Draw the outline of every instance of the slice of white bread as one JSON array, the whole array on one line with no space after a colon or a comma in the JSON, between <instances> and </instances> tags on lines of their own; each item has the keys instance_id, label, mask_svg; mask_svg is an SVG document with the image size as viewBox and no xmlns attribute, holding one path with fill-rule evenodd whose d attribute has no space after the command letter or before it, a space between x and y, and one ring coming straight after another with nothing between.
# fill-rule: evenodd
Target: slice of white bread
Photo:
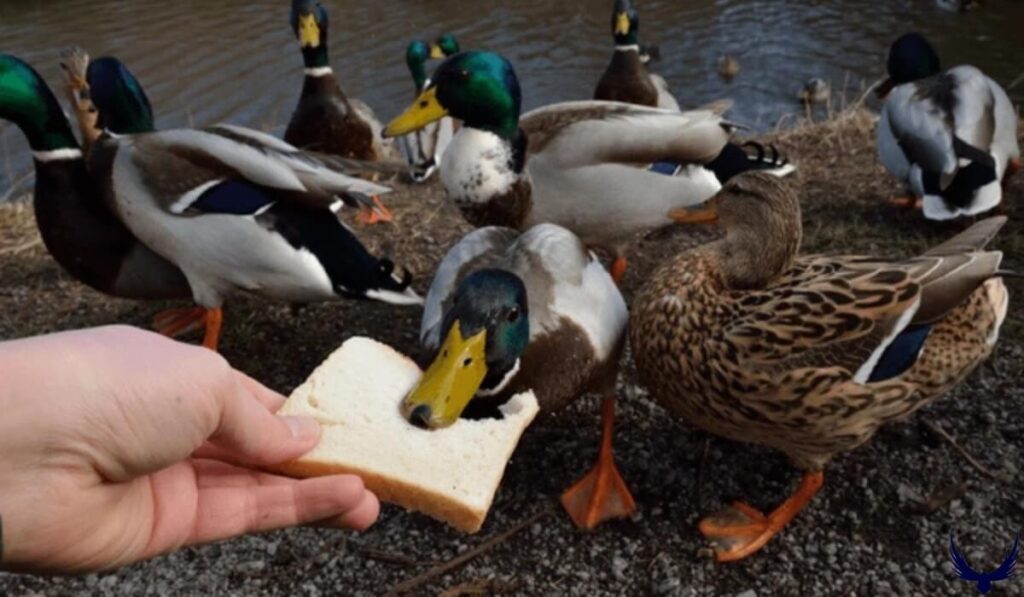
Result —
<instances>
[{"instance_id":1,"label":"slice of white bread","mask_svg":"<svg viewBox=\"0 0 1024 597\"><path fill-rule=\"evenodd\" d=\"M502 407L503 419L460 420L452 426L441 430L424 430L411 425L400 413L400 403L422 374L416 363L388 346L367 338L353 337L332 353L288 399L278 414L314 416L324 428L320 443L303 457L273 468L290 476L305 477L348 472L362 477L367 487L383 501L426 514L471 534L482 526L508 462L522 434L538 412L538 404L532 392L516 395Z\"/></svg>"}]
</instances>

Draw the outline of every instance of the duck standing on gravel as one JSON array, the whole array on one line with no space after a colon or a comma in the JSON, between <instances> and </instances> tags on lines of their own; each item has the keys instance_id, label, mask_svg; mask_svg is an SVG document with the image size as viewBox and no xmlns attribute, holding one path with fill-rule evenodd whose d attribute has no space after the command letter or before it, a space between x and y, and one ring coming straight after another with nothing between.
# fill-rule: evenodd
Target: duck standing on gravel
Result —
<instances>
[{"instance_id":1,"label":"duck standing on gravel","mask_svg":"<svg viewBox=\"0 0 1024 597\"><path fill-rule=\"evenodd\" d=\"M611 61L599 81L594 94L595 100L618 101L679 111L679 104L672 95L664 78L647 70L639 42L639 14L629 0L616 0L612 11L611 27L615 46Z\"/></svg>"},{"instance_id":2,"label":"duck standing on gravel","mask_svg":"<svg viewBox=\"0 0 1024 597\"><path fill-rule=\"evenodd\" d=\"M388 188L345 174L342 167L355 168L355 164L303 152L265 133L230 125L153 132L149 103L139 83L118 60L104 57L89 64L87 80L101 123L109 133L96 142L90 161L90 174L117 216L145 245L182 270L198 308L181 310L164 317L161 331L169 335L200 324L205 327L204 347L217 348L222 322L223 300L243 291L272 299L296 303L355 298L368 298L401 305L421 305L423 300L410 289L410 275L387 260L374 257L336 216L333 208L339 197L389 192Z\"/></svg>"},{"instance_id":3,"label":"duck standing on gravel","mask_svg":"<svg viewBox=\"0 0 1024 597\"><path fill-rule=\"evenodd\" d=\"M539 224L524 232L502 227L485 227L470 232L448 252L439 267L428 294L421 327L421 342L431 353L432 363L403 405L403 413L414 423L427 429L449 426L465 413L494 412L512 396L533 389L543 412L561 409L591 390L604 396L602 441L598 461L592 471L564 493L561 501L578 527L593 528L602 520L629 515L636 506L615 465L612 444L616 384L628 315L622 294L600 262L570 231L552 224Z\"/></svg>"},{"instance_id":4,"label":"duck standing on gravel","mask_svg":"<svg viewBox=\"0 0 1024 597\"><path fill-rule=\"evenodd\" d=\"M833 456L865 443L882 424L903 418L954 387L991 353L1007 313L1008 293L999 274L1002 253L983 249L1005 222L1004 216L987 219L916 258L894 261L866 256L800 255L801 219L797 196L782 180L759 173L747 173L732 180L704 211L692 214L694 221L721 221L725 238L680 254L656 271L637 294L631 307L630 341L641 382L666 409L703 429L735 441L759 443L781 451L805 474L795 493L767 515L742 502L701 521L699 530L715 544L718 561L739 560L759 550L806 506L823 485L823 469Z\"/></svg>"},{"instance_id":5,"label":"duck standing on gravel","mask_svg":"<svg viewBox=\"0 0 1024 597\"><path fill-rule=\"evenodd\" d=\"M672 222L674 209L701 204L716 193L726 179L745 169L761 167L741 152L724 151L734 127L713 109L676 112L617 102L582 101L551 104L520 116L521 94L519 81L509 61L492 52L463 52L446 59L415 103L388 125L385 135L404 135L449 115L463 122L443 157L440 174L445 190L469 222L477 226L496 225L522 230L543 222L558 224L574 232L586 245L604 247L617 255L612 275L618 281L625 270L624 246L635 234ZM652 163L661 163L664 168L651 168ZM780 166L780 174L791 167Z\"/></svg>"},{"instance_id":6,"label":"duck standing on gravel","mask_svg":"<svg viewBox=\"0 0 1024 597\"><path fill-rule=\"evenodd\" d=\"M396 157L393 144L382 138L380 123L368 105L356 99L348 97L342 90L329 64L328 53L328 12L318 0L293 0L290 17L291 27L299 42L305 69L304 81L298 105L292 115L284 135L285 142L301 149L366 161L386 161ZM362 211L359 218L366 223L391 221L392 217L376 197L373 198L379 209Z\"/></svg>"},{"instance_id":7,"label":"duck standing on gravel","mask_svg":"<svg viewBox=\"0 0 1024 597\"><path fill-rule=\"evenodd\" d=\"M886 99L877 127L877 144L880 160L889 172L907 184L913 196L889 199L892 204L922 207L925 217L932 220L945 220L984 213L1000 205L1006 180L1020 168L1020 150L1017 139L1017 114L1005 91L995 82L973 66L958 66L943 72L936 52L925 38L915 33L909 33L894 41L888 56L888 79L878 88L878 95Z\"/></svg>"}]
</instances>

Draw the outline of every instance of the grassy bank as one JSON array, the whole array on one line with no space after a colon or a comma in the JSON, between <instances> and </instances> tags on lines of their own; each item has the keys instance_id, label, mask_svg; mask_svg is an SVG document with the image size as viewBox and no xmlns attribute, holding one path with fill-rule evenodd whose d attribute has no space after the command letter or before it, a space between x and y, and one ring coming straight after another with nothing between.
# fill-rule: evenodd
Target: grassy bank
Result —
<instances>
[{"instance_id":1,"label":"grassy bank","mask_svg":"<svg viewBox=\"0 0 1024 597\"><path fill-rule=\"evenodd\" d=\"M468 563L421 586L422 593L469 594L470 589L541 594L613 594L730 595L752 589L758 594L960 594L973 589L952 577L945 549L952 528L972 564L989 570L998 563L1024 519L1024 490L1017 470L1024 462L1023 374L1024 368L1024 285L1011 280L1012 306L997 353L960 389L904 422L883 430L871 444L837 460L827 471L825 489L808 511L758 556L738 564L718 567L706 559L695 525L700 515L739 496L767 509L784 497L797 476L780 455L759 448L707 438L646 401L631 366L625 366L620 388L622 414L616 439L620 466L641 509L635 520L612 523L591 534L577 532L558 510ZM533 424L512 462L482 535L465 537L422 517L387 508L377 526L361 536L305 528L188 550L108 575L52 580L0 575L0 594L91 592L95 593L378 594L510 528L544 508L592 463L598 439L596 400L588 397L566 411ZM771 140L799 166L793 179L802 199L806 250L909 256L949 237L963 226L926 224L918 214L885 206L881 199L903 189L876 163L872 114L852 109L824 123L806 124L759 140ZM371 303L344 302L296 309L244 299L229 304L222 351L235 365L282 392L289 392L334 348L351 335L371 335L410 353L415 352L420 312ZM28 205L0 205L0 339L117 322L147 327L152 314L164 306L111 299L83 287L61 272L39 243ZM444 251L469 228L447 203L436 181L423 187L400 186L389 202L396 215L395 227L377 227L365 233L369 243L410 269L424 292ZM628 298L656 263L712 234L692 227L669 227L636 239L625 287ZM1006 267L1024 271L1024 176L1018 176L1008 192L1010 221L994 244L1007 253ZM1013 478L990 478L975 468L928 426L940 426L988 468ZM999 587L1007 594L1022 594L1020 582Z\"/></svg>"}]
</instances>

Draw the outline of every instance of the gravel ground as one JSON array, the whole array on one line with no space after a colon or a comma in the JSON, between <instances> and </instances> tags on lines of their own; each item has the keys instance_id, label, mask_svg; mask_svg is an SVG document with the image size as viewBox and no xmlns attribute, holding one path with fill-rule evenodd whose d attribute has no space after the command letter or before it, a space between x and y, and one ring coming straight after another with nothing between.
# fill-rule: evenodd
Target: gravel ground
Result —
<instances>
[{"instance_id":1,"label":"gravel ground","mask_svg":"<svg viewBox=\"0 0 1024 597\"><path fill-rule=\"evenodd\" d=\"M968 595L975 589L954 577L946 550L951 529L970 562L980 569L997 566L1024 520L1024 433L1022 373L1024 369L1024 311L1014 302L996 354L959 389L901 423L883 429L870 444L838 459L826 470L826 486L809 508L759 554L739 564L714 565L695 526L700 516L739 497L769 509L794 488L798 475L777 452L707 437L649 402L630 364L624 366L616 444L619 465L639 504L634 519L610 523L589 534L577 531L554 503L561 491L592 464L599 437L597 399L588 396L563 413L541 418L527 431L509 467L488 520L480 534L468 537L421 516L386 507L377 525L363 534L300 528L186 550L108 574L56 579L0 574L0 595L129 594L378 595L509 530L522 529L466 563L415 587L415 594L634 595ZM875 163L870 113L855 110L832 121L777 134L773 138L801 168L794 181L802 191L807 250L909 255L951 235L956 228L928 226L913 214L883 207L878 199L901 190ZM221 350L235 365L283 392L295 387L329 352L351 335L371 335L410 353L414 352L419 312L368 303L342 303L297 309L242 300L229 306ZM0 339L115 322L144 326L160 305L130 303L98 295L69 279L36 244L30 208L0 205ZM401 187L391 199L399 228L379 227L368 234L373 245L392 254L415 273L422 290L443 251L468 228L445 203L435 183L424 187ZM660 258L708 238L706 232L675 226L638 239L625 287L628 296ZM1010 189L1011 221L995 244L1007 253L1007 266L1024 270L1024 177L1018 177ZM983 474L931 427L941 427L995 476ZM997 585L992 594L1024 595L1020 577ZM1012 280L1010 292L1019 297L1024 285Z\"/></svg>"}]
</instances>

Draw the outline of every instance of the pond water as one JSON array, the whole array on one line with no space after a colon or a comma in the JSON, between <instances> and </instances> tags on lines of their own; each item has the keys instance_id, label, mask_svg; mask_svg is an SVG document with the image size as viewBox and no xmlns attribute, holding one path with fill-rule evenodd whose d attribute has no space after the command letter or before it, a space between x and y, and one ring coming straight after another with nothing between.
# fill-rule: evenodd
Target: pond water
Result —
<instances>
[{"instance_id":1,"label":"pond water","mask_svg":"<svg viewBox=\"0 0 1024 597\"><path fill-rule=\"evenodd\" d=\"M883 74L886 50L895 37L908 30L922 31L935 43L946 65L974 63L1006 86L1024 74L1024 1L987 0L981 9L962 14L939 9L934 0L634 0L641 14L641 42L660 44L662 57L653 68L667 79L682 105L695 105L727 96L736 102L731 118L763 130L804 112L795 96L805 80L817 76L833 82L834 95L853 97ZM228 121L281 133L297 98L302 80L301 58L288 24L288 0L155 1L151 0L0 0L0 50L28 60L55 86L60 84L59 51L69 44L80 44L93 56L116 55L130 67L147 88L161 128ZM464 49L491 49L505 54L515 66L524 89L524 109L552 102L589 97L613 50L608 27L612 0L379 0L323 0L330 13L331 62L346 92L369 103L383 120L397 114L412 97L413 87L404 63L404 47L411 38L431 39L444 32L456 33ZM31 160L19 131L0 121L0 198L15 183L31 188ZM732 82L724 82L714 66L724 52L738 56L742 71ZM1024 100L1024 82L1019 81L1009 92L1018 103Z\"/></svg>"}]
</instances>

